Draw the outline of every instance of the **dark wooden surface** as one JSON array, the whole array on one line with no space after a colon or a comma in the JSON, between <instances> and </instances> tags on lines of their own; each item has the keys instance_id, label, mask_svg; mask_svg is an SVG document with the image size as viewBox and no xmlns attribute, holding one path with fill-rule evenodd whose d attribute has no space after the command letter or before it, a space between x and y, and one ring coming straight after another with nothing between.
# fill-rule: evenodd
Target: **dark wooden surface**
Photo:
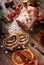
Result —
<instances>
[{"instance_id":1,"label":"dark wooden surface","mask_svg":"<svg viewBox=\"0 0 44 65\"><path fill-rule=\"evenodd\" d=\"M11 57L13 52L15 52L15 49L12 51L7 50L5 47L3 47L3 39L2 38L0 38L0 65L13 65L13 63ZM33 42L32 42L31 38L29 39L29 44L26 44L25 47L31 49L31 50L34 53L35 59L39 60L39 65L44 65L44 55L41 54L40 51L38 51L35 47L32 47L30 44L32 44L33 45ZM14 30L15 32L20 32L24 30L19 27L17 27L17 25L15 23L16 29ZM44 49L43 52L44 52ZM17 28L18 28L18 29ZM20 28L20 29L19 28ZM30 35L29 35L30 36ZM36 43L35 44L36 44Z\"/></svg>"},{"instance_id":2,"label":"dark wooden surface","mask_svg":"<svg viewBox=\"0 0 44 65\"><path fill-rule=\"evenodd\" d=\"M0 38L0 65L14 65L11 58L13 52L15 52L15 49L12 51L7 50L4 46L3 48L3 40L4 39ZM41 54L40 51L39 51L34 47L32 47L32 46L34 42L33 43L30 37L29 42L29 44L27 44L26 43L25 48L28 48L34 53L35 59L39 60L39 65L44 65L44 55ZM19 25L15 23L17 22L13 23L15 26L14 28L16 28L12 31L15 32L13 31L18 32L25 31L23 29L18 26ZM10 35L12 33L11 31ZM30 36L30 35L29 34L29 36ZM36 45L36 42L35 43ZM38 42L38 44L39 44L39 43ZM32 44L32 45L31 46L31 44ZM44 50L43 51L44 53Z\"/></svg>"},{"instance_id":3,"label":"dark wooden surface","mask_svg":"<svg viewBox=\"0 0 44 65\"><path fill-rule=\"evenodd\" d=\"M3 47L2 39L0 39L0 65L13 65L12 58L11 57L14 51L15 53L16 50L15 49L11 51L6 49L7 48ZM34 53L35 59L39 60L39 65L44 65L44 55L41 54L36 48L31 46L31 43L34 43L30 41L32 40L31 39L30 37L29 43L25 45L25 48L28 48Z\"/></svg>"},{"instance_id":4,"label":"dark wooden surface","mask_svg":"<svg viewBox=\"0 0 44 65\"><path fill-rule=\"evenodd\" d=\"M13 65L12 58L11 60L12 53L15 51L11 51L7 50L4 46L3 48L3 41L2 40L4 39L0 38L0 65ZM28 45L25 45L25 47L31 49L34 54L35 58L39 60L39 65L44 65L44 55L43 55L35 48L30 45L26 44ZM42 4L42 10L44 16L44 5L43 7L44 3L44 0L41 0ZM31 44L30 40L29 39L29 44ZM19 32L18 28L17 30L15 29L16 32L18 30ZM17 27L17 26L16 25L16 27ZM21 31L21 28L20 29Z\"/></svg>"}]
</instances>

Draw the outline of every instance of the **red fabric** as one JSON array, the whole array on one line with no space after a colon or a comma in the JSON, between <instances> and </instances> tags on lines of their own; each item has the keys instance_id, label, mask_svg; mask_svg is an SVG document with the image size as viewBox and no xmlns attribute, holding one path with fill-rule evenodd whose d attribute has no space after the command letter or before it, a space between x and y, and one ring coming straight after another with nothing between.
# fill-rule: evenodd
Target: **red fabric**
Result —
<instances>
[{"instance_id":1,"label":"red fabric","mask_svg":"<svg viewBox=\"0 0 44 65\"><path fill-rule=\"evenodd\" d=\"M33 65L39 65L39 61L37 60L35 60L35 64Z\"/></svg>"}]
</instances>

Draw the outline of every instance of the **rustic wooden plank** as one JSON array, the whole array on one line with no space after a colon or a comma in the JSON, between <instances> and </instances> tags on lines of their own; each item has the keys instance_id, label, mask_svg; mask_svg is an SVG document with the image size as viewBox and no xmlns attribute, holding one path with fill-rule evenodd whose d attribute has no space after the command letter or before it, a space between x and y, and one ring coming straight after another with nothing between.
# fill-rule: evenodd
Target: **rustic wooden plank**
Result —
<instances>
[{"instance_id":1,"label":"rustic wooden plank","mask_svg":"<svg viewBox=\"0 0 44 65\"><path fill-rule=\"evenodd\" d=\"M11 51L7 50L4 46L3 48L0 48L0 65L13 65L12 59L11 58L12 54L14 51L15 50ZM40 65L44 65L44 56L35 48L30 45L31 44L29 40L29 43L25 45L25 48L28 48L34 53L35 59L39 60ZM0 47L2 45L2 41L1 43ZM8 53L4 53L7 51L8 51Z\"/></svg>"}]
</instances>

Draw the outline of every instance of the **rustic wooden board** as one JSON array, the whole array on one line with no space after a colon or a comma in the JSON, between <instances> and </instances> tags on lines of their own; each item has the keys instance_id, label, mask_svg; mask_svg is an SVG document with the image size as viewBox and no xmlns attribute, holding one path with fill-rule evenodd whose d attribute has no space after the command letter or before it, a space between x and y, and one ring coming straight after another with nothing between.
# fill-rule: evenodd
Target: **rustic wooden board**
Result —
<instances>
[{"instance_id":1,"label":"rustic wooden board","mask_svg":"<svg viewBox=\"0 0 44 65\"><path fill-rule=\"evenodd\" d=\"M6 49L3 47L4 48L0 48L0 65L13 65L12 58L11 60L12 53L15 51L10 51ZM25 44L25 47L30 49L34 54L35 58L39 60L39 64L42 65L44 65L44 56L37 50L33 47L31 45L27 44L26 46ZM7 51L8 51L8 53L4 53Z\"/></svg>"},{"instance_id":2,"label":"rustic wooden board","mask_svg":"<svg viewBox=\"0 0 44 65\"><path fill-rule=\"evenodd\" d=\"M3 44L2 41L3 39L0 39L0 65L13 65L12 58L11 60L12 53L15 51L8 51L4 46L3 48ZM34 54L35 58L39 60L40 65L44 65L44 55L43 55L35 48L30 45L28 47L28 43L26 46L25 44L25 47L31 49ZM16 25L12 27L14 27L14 29L11 33L14 31L18 32L19 31L23 31L21 27L18 26L16 22L12 23ZM43 17L44 15L44 0L39 0L42 2L42 6L41 10L43 13ZM10 23L9 26L10 28ZM31 44L30 41L29 43ZM7 50L8 52L7 54ZM35 44L36 44L36 43L35 42Z\"/></svg>"},{"instance_id":3,"label":"rustic wooden board","mask_svg":"<svg viewBox=\"0 0 44 65\"><path fill-rule=\"evenodd\" d=\"M5 47L1 46L2 44L3 46L3 44L2 40L4 39L0 39L0 61L0 65L13 65L12 59L11 58L12 54L14 51L15 50L11 51L7 50ZM29 44L26 44L25 47L31 49L31 50L34 54L35 58L39 60L39 64L42 65L44 65L44 56L35 48L30 45L31 44L30 40L31 42L31 38L30 37ZM15 32L13 31L17 32L21 32L21 31L25 32L21 27L20 28L16 22L12 23L16 25L15 26L14 28L16 28L12 31ZM11 31L11 33L12 33L12 32ZM7 52L8 51L8 54Z\"/></svg>"}]
</instances>

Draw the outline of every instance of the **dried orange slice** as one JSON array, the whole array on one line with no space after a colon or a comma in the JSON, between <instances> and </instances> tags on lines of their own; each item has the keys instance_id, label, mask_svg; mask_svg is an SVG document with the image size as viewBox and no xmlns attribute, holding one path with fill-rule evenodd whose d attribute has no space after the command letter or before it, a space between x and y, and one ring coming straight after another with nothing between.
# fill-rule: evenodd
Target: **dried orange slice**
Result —
<instances>
[{"instance_id":1,"label":"dried orange slice","mask_svg":"<svg viewBox=\"0 0 44 65\"><path fill-rule=\"evenodd\" d=\"M23 50L19 50L13 53L12 58L13 63L16 65L25 65L27 62L27 64L31 64L32 63L34 59L34 56L31 50L30 52L30 49L25 49Z\"/></svg>"}]
</instances>

